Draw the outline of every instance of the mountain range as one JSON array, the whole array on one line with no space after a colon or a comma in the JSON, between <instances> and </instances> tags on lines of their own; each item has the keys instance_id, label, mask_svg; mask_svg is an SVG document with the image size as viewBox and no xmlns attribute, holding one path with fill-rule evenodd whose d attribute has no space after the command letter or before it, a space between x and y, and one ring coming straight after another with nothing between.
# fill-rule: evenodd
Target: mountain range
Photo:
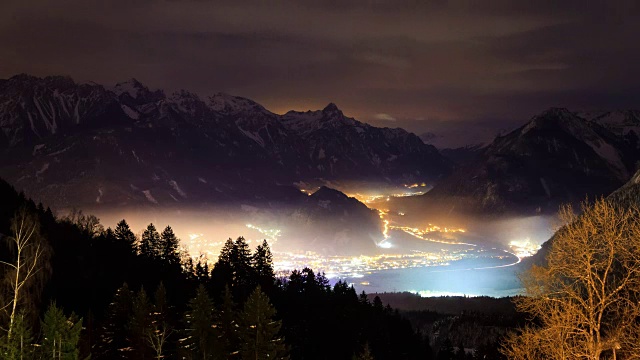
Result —
<instances>
[{"instance_id":1,"label":"mountain range","mask_svg":"<svg viewBox=\"0 0 640 360\"><path fill-rule=\"evenodd\" d=\"M624 184L636 170L640 155L640 111L627 111L576 113L563 108L552 108L532 118L522 126L503 136L499 136L490 144L482 148L473 147L447 152L464 160L450 176L442 180L418 201L426 203L436 203L465 211L489 213L516 211L520 213L554 213L561 203L576 203L588 197L606 196Z\"/></svg>"},{"instance_id":2,"label":"mountain range","mask_svg":"<svg viewBox=\"0 0 640 360\"><path fill-rule=\"evenodd\" d=\"M283 115L274 114L253 100L221 93L205 98L184 90L167 95L161 90L151 90L136 80L119 83L110 88L94 83L77 83L67 77L38 77L18 75L0 82L0 175L28 195L57 207L119 205L137 205L214 204L238 201L267 203L303 201L305 196L292 185L296 182L314 179L333 180L361 180L389 182L435 181L450 173L451 163L433 147L422 142L418 136L402 129L377 128L348 117L333 103L320 110L303 112L291 111Z\"/></svg>"},{"instance_id":3,"label":"mountain range","mask_svg":"<svg viewBox=\"0 0 640 360\"><path fill-rule=\"evenodd\" d=\"M422 197L402 200L473 212L492 213L510 212L535 213L555 212L559 203L577 203L587 197L607 195L624 184L636 170L640 157L640 111L610 111L576 112L561 108L552 108L534 117L520 127L486 145L440 152L414 134L398 128L378 128L348 117L333 103L321 110L276 114L250 99L220 93L204 98L183 89L167 96L162 90L152 90L134 79L108 87L93 83L77 83L67 77L38 77L18 75L0 82L0 175L28 195L56 207L126 205L167 206L189 204L257 203L272 206L279 204L304 203L307 197L293 185L302 182L363 181L403 184L423 181L436 186Z\"/></svg>"}]
</instances>

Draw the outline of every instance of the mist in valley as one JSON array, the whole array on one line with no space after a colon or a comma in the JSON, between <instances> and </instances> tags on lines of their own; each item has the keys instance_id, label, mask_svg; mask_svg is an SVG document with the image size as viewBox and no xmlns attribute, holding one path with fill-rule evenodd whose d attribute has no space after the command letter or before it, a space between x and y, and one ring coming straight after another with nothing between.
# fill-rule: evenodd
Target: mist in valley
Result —
<instances>
[{"instance_id":1,"label":"mist in valley","mask_svg":"<svg viewBox=\"0 0 640 360\"><path fill-rule=\"evenodd\" d=\"M226 239L244 236L252 249L266 239L273 251L275 270L282 274L308 266L326 273L332 280L345 279L357 288L369 292L410 291L427 296L452 294L513 295L518 293L520 286L517 280L518 263L525 257L533 255L542 243L549 239L558 224L554 215L519 216L494 216L490 218L452 212L447 214L443 211L435 216L433 211L408 210L397 197L402 187L390 187L383 190L358 188L340 189L361 200L361 204L328 188L324 198L318 200L309 195L309 202L287 206L243 204L214 207L176 207L172 208L142 207L125 209L100 207L85 210L99 217L105 227L113 227L124 218L138 235L152 222L158 230L170 225L181 240L182 247L193 257L204 256L213 264ZM310 195L319 189L312 188Z\"/></svg>"}]
</instances>

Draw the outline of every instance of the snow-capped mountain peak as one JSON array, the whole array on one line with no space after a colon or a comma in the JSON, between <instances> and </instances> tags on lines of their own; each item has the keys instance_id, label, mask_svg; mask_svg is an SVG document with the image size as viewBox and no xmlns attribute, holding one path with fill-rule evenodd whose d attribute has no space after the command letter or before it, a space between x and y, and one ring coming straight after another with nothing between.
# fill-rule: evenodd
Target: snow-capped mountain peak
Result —
<instances>
[{"instance_id":1,"label":"snow-capped mountain peak","mask_svg":"<svg viewBox=\"0 0 640 360\"><path fill-rule=\"evenodd\" d=\"M126 81L117 83L113 88L113 92L118 96L119 96L125 93L129 94L132 98L137 99L139 93L143 92L147 92L150 90L140 82L134 78L132 78Z\"/></svg>"},{"instance_id":2,"label":"snow-capped mountain peak","mask_svg":"<svg viewBox=\"0 0 640 360\"><path fill-rule=\"evenodd\" d=\"M316 111L274 114L252 100L220 93L205 100L187 91L179 91L167 97L161 90L151 90L135 79L120 83L111 91L99 85L77 84L70 79L61 77L39 78L24 75L0 81L0 152L0 175L16 183L18 187L38 193L52 202L67 203L82 192L92 193L99 189L101 204L142 200L146 202L187 201L180 191L189 194L189 200L198 198L195 194L212 194L212 199L231 192L263 197L267 191L261 191L247 174L260 174L264 188L276 183L282 184L311 179L365 179L384 181L431 181L449 172L449 165L434 148L421 142L415 135L396 129L377 128L347 117L333 104ZM81 192L72 179L87 178ZM51 184L51 192L43 193L44 184Z\"/></svg>"},{"instance_id":3,"label":"snow-capped mountain peak","mask_svg":"<svg viewBox=\"0 0 640 360\"><path fill-rule=\"evenodd\" d=\"M249 99L224 93L217 93L209 97L209 106L211 109L220 113L230 115L248 112L258 112L271 113L261 105Z\"/></svg>"}]
</instances>

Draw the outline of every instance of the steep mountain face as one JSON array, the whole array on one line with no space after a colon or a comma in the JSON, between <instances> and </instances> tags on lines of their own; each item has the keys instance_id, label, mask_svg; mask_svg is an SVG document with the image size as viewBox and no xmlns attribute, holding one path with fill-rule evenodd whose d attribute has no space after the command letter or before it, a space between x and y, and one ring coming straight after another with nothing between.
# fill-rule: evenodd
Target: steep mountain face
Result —
<instances>
[{"instance_id":1,"label":"steep mountain face","mask_svg":"<svg viewBox=\"0 0 640 360\"><path fill-rule=\"evenodd\" d=\"M289 185L295 182L320 178L328 180L359 179L398 182L413 180L433 181L449 173L449 163L432 147L424 144L414 135L400 129L376 128L347 117L333 104L320 111L276 115L251 100L219 93L206 99L184 90L167 96L162 90L152 91L134 79L108 88L93 83L79 84L66 77L38 78L26 75L19 75L0 82L0 176L37 199L59 207L114 204L143 204L214 203L236 201L277 202L304 199L304 195Z\"/></svg>"},{"instance_id":2,"label":"steep mountain face","mask_svg":"<svg viewBox=\"0 0 640 360\"><path fill-rule=\"evenodd\" d=\"M321 111L296 112L292 110L283 116L283 123L297 136L302 139L306 147L306 167L297 169L298 174L308 173L315 177L358 179L370 179L381 178L402 181L429 178L434 182L441 175L445 174L450 165L448 161L441 156L435 147L423 143L419 137L402 129L378 128L357 121L344 115L335 104L330 104Z\"/></svg>"},{"instance_id":3,"label":"steep mountain face","mask_svg":"<svg viewBox=\"0 0 640 360\"><path fill-rule=\"evenodd\" d=\"M590 120L564 109L552 108L533 118L530 122L508 134L497 138L481 152L480 159L456 171L447 179L439 183L425 198L451 202L478 211L495 211L555 212L559 204L567 202L576 203L588 197L606 195L622 185L635 170L636 163L640 158L638 143L633 122L612 122L608 116L594 117Z\"/></svg>"},{"instance_id":4,"label":"steep mountain face","mask_svg":"<svg viewBox=\"0 0 640 360\"><path fill-rule=\"evenodd\" d=\"M608 199L619 205L627 207L632 206L640 207L640 169L634 175L625 185L618 189L608 196Z\"/></svg>"}]
</instances>

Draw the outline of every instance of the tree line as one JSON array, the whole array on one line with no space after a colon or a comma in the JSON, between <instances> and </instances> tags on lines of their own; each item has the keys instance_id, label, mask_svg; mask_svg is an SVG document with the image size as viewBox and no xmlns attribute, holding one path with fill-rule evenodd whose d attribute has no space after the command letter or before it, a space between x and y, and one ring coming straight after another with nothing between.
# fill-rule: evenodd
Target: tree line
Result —
<instances>
[{"instance_id":1,"label":"tree line","mask_svg":"<svg viewBox=\"0 0 640 360\"><path fill-rule=\"evenodd\" d=\"M425 359L431 355L427 339L419 333L395 310L383 305L379 298L371 300L363 293L358 295L352 287L341 281L333 284L322 274L309 269L294 271L287 277L275 277L271 250L265 240L252 250L243 237L227 240L213 266L204 258L195 259L179 248L179 240L169 225L160 232L152 223L137 238L124 219L113 229L104 229L96 217L76 211L63 218L58 218L47 208L28 199L4 182L0 182L0 237L0 241L11 250L0 252L0 275L3 279L0 312L1 358L108 359L333 359L372 358L379 359ZM32 224L28 232L18 229L20 224ZM29 246L19 249L27 233ZM19 272L12 268L11 264L20 266Z\"/></svg>"}]
</instances>

